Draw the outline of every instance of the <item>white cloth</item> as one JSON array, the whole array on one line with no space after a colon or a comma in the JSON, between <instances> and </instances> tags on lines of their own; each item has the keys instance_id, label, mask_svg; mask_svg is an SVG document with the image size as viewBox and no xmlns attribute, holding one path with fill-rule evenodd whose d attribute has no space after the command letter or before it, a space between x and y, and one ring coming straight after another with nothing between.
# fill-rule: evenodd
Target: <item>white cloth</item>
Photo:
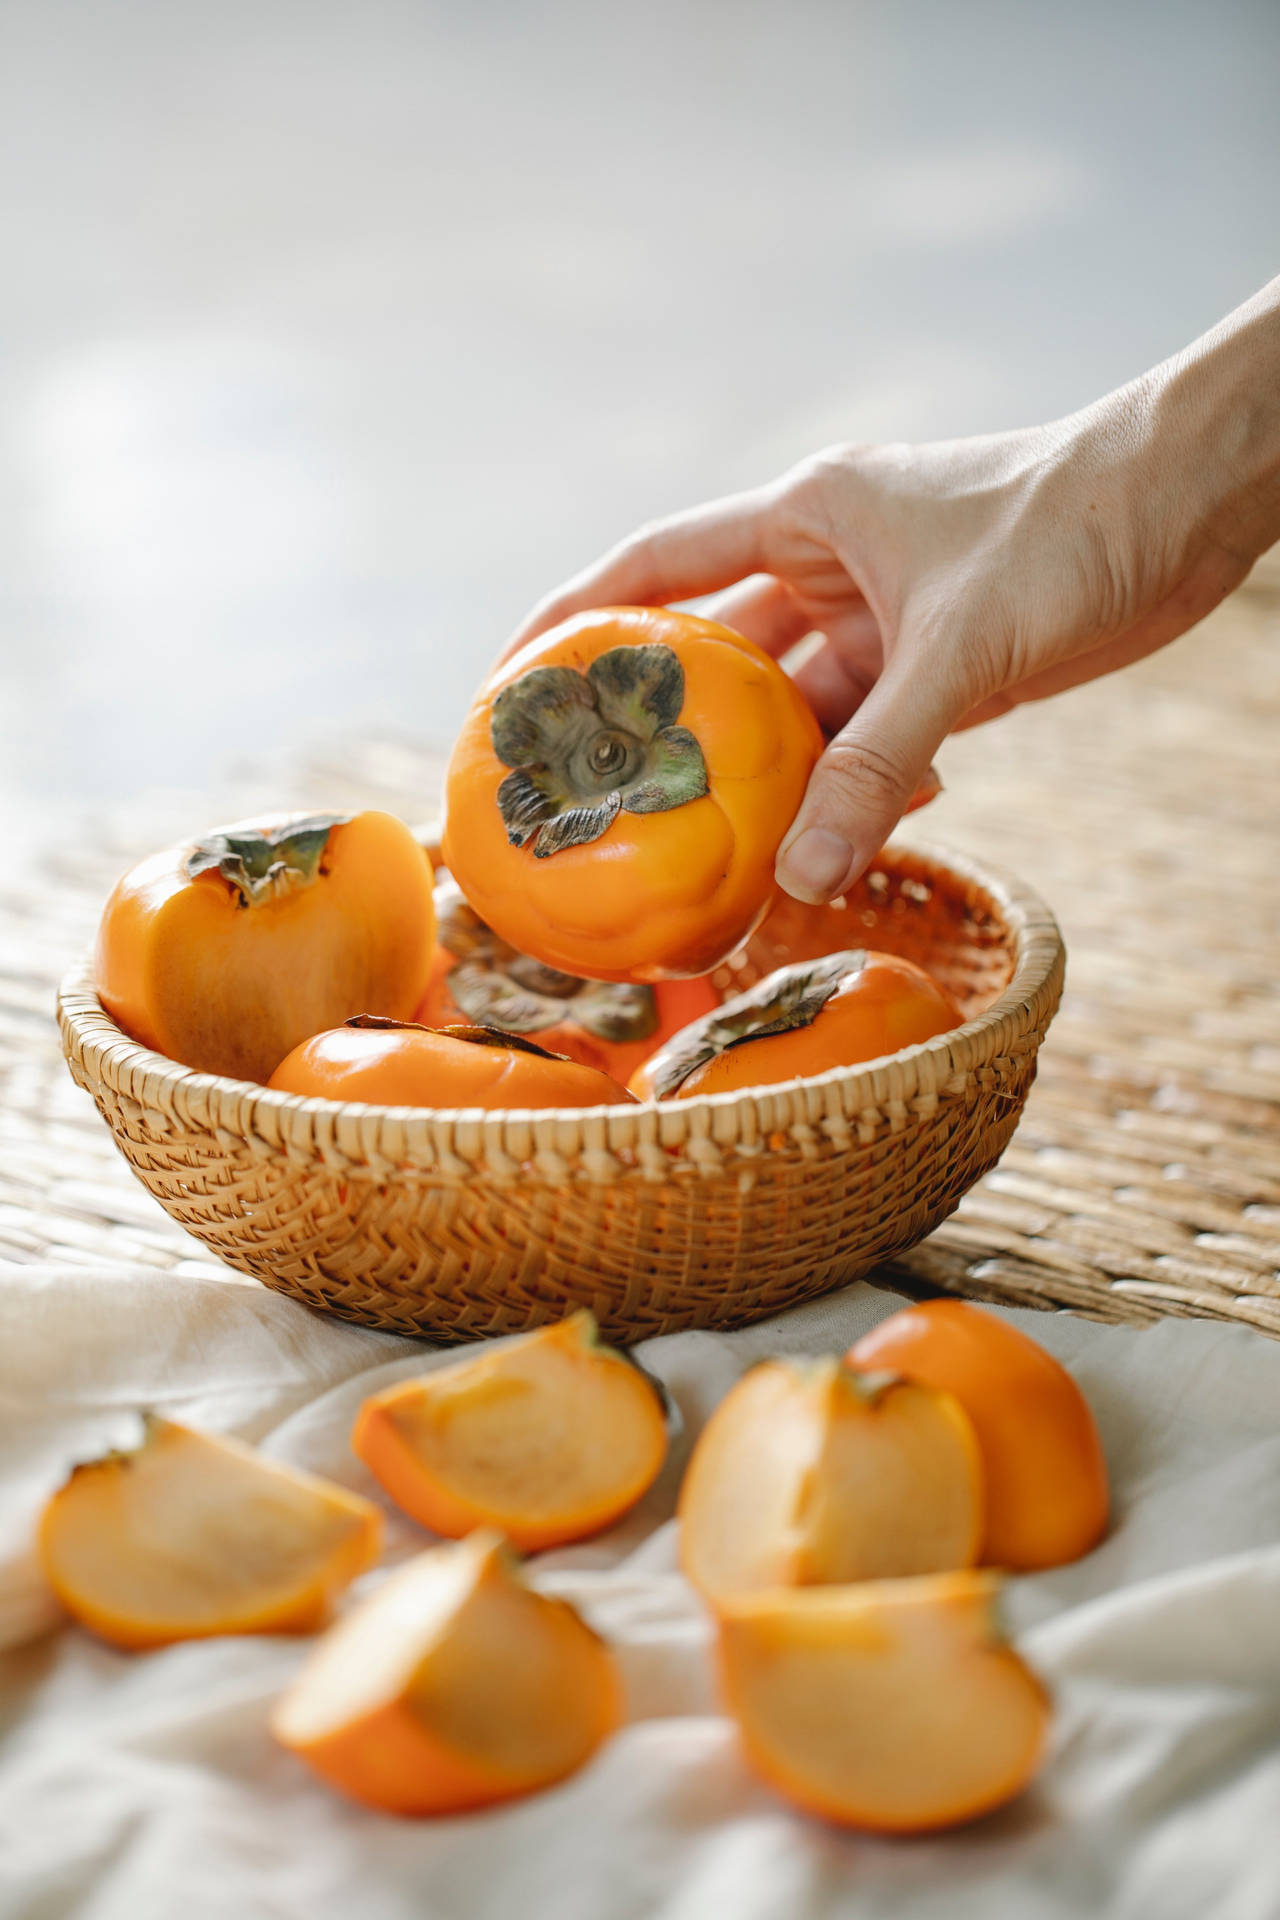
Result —
<instances>
[{"instance_id":1,"label":"white cloth","mask_svg":"<svg viewBox=\"0 0 1280 1920\"><path fill-rule=\"evenodd\" d=\"M537 1581L572 1597L619 1647L631 1699L631 1722L581 1774L553 1792L463 1819L414 1823L376 1816L336 1798L268 1737L265 1711L300 1662L305 1642L247 1637L126 1656L57 1621L27 1549L34 1514L73 1461L128 1435L138 1405L250 1439L275 1455L377 1494L346 1442L357 1404L372 1389L453 1356L329 1321L257 1287L121 1270L1 1267L0 1642L0 1913L4 1920L662 1920L820 1920L903 1915L958 1920L1030 1920L1066 1914L1112 1920L1275 1920L1280 1894L1280 1345L1242 1328L1172 1320L1138 1333L1060 1316L1009 1313L1071 1367L1096 1408L1113 1476L1116 1525L1104 1546L1076 1566L1013 1584L1010 1609L1024 1650L1058 1695L1052 1754L1037 1786L1013 1807L967 1829L924 1841L883 1841L837 1831L792 1811L748 1775L713 1697L704 1618L675 1568L672 1505L687 1446L707 1412L750 1361L769 1353L837 1351L901 1302L861 1286L736 1335L687 1334L645 1344L640 1355L672 1388L687 1426L657 1487L610 1535L536 1561ZM424 1536L391 1511L389 1559L403 1558Z\"/></svg>"}]
</instances>

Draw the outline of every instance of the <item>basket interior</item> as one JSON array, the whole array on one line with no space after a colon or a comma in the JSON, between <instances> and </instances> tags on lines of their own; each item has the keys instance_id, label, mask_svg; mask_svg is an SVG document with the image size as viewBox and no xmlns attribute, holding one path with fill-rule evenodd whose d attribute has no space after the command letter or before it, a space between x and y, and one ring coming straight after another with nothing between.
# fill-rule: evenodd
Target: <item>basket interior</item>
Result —
<instances>
[{"instance_id":1,"label":"basket interior","mask_svg":"<svg viewBox=\"0 0 1280 1920\"><path fill-rule=\"evenodd\" d=\"M851 890L843 907L811 907L779 895L766 921L746 947L712 975L722 993L742 991L779 966L852 947L886 951L922 966L952 996L966 1021L975 1018L992 1005L1012 980L1017 962L1017 932L984 888L897 848L892 858L876 862Z\"/></svg>"}]
</instances>

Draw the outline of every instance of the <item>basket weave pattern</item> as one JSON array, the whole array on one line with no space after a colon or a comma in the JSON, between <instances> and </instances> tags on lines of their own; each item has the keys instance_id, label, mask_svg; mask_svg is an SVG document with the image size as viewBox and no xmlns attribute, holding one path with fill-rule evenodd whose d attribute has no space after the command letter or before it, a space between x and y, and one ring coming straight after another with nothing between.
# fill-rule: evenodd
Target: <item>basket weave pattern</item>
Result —
<instances>
[{"instance_id":1,"label":"basket weave pattern","mask_svg":"<svg viewBox=\"0 0 1280 1920\"><path fill-rule=\"evenodd\" d=\"M133 1170L169 1213L222 1259L311 1305L386 1330L460 1339L520 1330L588 1304L609 1336L634 1340L693 1326L725 1326L764 1316L847 1282L917 1242L949 1214L1006 1147L1034 1076L1037 1049L1060 998L1063 943L1048 909L1021 883L972 863L913 849L886 855L850 902L848 945L878 946L927 964L959 1000L967 1024L887 1061L769 1090L643 1108L528 1114L445 1113L309 1101L186 1069L131 1042L104 1012L83 969L65 980L58 1005L65 1053L76 1081L89 1090Z\"/></svg>"}]
</instances>

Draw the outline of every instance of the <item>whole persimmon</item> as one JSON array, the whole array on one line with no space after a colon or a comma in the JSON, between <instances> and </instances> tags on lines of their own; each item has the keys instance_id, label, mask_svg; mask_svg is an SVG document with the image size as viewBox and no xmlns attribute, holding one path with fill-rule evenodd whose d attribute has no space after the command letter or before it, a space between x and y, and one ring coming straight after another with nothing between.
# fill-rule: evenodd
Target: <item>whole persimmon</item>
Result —
<instances>
[{"instance_id":1,"label":"whole persimmon","mask_svg":"<svg viewBox=\"0 0 1280 1920\"><path fill-rule=\"evenodd\" d=\"M631 1076L630 1088L640 1099L682 1099L782 1082L881 1057L955 1027L960 1017L951 1000L921 968L894 955L852 950L781 969L675 1036Z\"/></svg>"},{"instance_id":2,"label":"whole persimmon","mask_svg":"<svg viewBox=\"0 0 1280 1920\"><path fill-rule=\"evenodd\" d=\"M530 1038L547 1049L606 1072L621 1083L673 1034L719 1005L719 996L707 977L647 984L637 982L591 981L564 973L519 953L487 926L450 878L437 881L435 899L438 942L428 986L415 1017L431 1027L473 1022Z\"/></svg>"},{"instance_id":3,"label":"whole persimmon","mask_svg":"<svg viewBox=\"0 0 1280 1920\"><path fill-rule=\"evenodd\" d=\"M1080 1387L1058 1361L1024 1333L972 1304L951 1298L911 1306L881 1322L848 1351L851 1364L868 1369L885 1367L952 1395L969 1415L983 1459L986 1486L985 1561L1014 1570L1033 1571L1073 1561L1095 1546L1107 1528L1108 1489L1105 1459L1093 1416Z\"/></svg>"},{"instance_id":4,"label":"whole persimmon","mask_svg":"<svg viewBox=\"0 0 1280 1920\"><path fill-rule=\"evenodd\" d=\"M799 806L823 743L819 727L796 685L759 647L720 624L662 608L613 607L578 615L529 644L496 670L474 703L455 746L448 774L444 861L479 915L515 948L557 969L592 979L651 982L708 973L750 933L770 897L776 851Z\"/></svg>"},{"instance_id":5,"label":"whole persimmon","mask_svg":"<svg viewBox=\"0 0 1280 1920\"><path fill-rule=\"evenodd\" d=\"M633 1096L605 1073L550 1052L518 1036L482 1026L455 1025L438 1029L368 1016L357 1016L340 1027L316 1035L291 1051L267 1082L272 1090L345 1102L451 1108L521 1109L591 1107L631 1103Z\"/></svg>"},{"instance_id":6,"label":"whole persimmon","mask_svg":"<svg viewBox=\"0 0 1280 1920\"><path fill-rule=\"evenodd\" d=\"M400 1019L411 1015L426 986L433 949L434 920L431 869L407 826L383 811L356 814L293 814L236 823L152 856L125 874L111 895L99 926L94 957L95 985L104 1008L132 1038L192 1068L262 1082L298 1042L363 1010Z\"/></svg>"}]
</instances>

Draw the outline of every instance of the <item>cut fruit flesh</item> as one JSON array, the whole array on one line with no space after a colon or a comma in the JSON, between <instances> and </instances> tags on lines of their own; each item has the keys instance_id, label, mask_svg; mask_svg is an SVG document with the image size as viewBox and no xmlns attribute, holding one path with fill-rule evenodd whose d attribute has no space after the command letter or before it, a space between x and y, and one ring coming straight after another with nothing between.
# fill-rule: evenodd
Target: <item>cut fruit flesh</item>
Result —
<instances>
[{"instance_id":1,"label":"cut fruit flesh","mask_svg":"<svg viewBox=\"0 0 1280 1920\"><path fill-rule=\"evenodd\" d=\"M488 1352L386 1390L363 1403L351 1444L398 1505L436 1532L456 1538L485 1523L498 1527L519 1547L530 1551L586 1536L608 1525L642 1496L660 1469L667 1445L666 1416L655 1386L629 1361L596 1343L594 1318L583 1312Z\"/></svg>"},{"instance_id":2,"label":"cut fruit flesh","mask_svg":"<svg viewBox=\"0 0 1280 1920\"><path fill-rule=\"evenodd\" d=\"M1098 1430L1085 1395L1067 1370L1034 1340L999 1317L965 1301L940 1298L892 1314L856 1343L847 1357L855 1367L887 1367L953 1395L969 1415L983 1459L986 1494L984 1560L1011 1570L1032 1571L1066 1563L1093 1549L1107 1529L1109 1499L1106 1463Z\"/></svg>"},{"instance_id":3,"label":"cut fruit flesh","mask_svg":"<svg viewBox=\"0 0 1280 1920\"><path fill-rule=\"evenodd\" d=\"M762 1588L906 1576L970 1565L977 1557L982 1522L981 1465L970 1424L951 1398L889 1376L860 1375L838 1361L764 1363L747 1374L716 1411L695 1447L680 1496L681 1552L685 1572L709 1600Z\"/></svg>"},{"instance_id":4,"label":"cut fruit flesh","mask_svg":"<svg viewBox=\"0 0 1280 1920\"><path fill-rule=\"evenodd\" d=\"M1034 1771L1043 1746L1050 1711L1046 1689L1002 1638L995 1616L998 1575L962 1571L907 1580L749 1595L727 1604L719 1613L719 1654L724 1694L754 1768L790 1800L837 1822L888 1832L923 1831L960 1823L1001 1805L1023 1789Z\"/></svg>"},{"instance_id":5,"label":"cut fruit flesh","mask_svg":"<svg viewBox=\"0 0 1280 1920\"><path fill-rule=\"evenodd\" d=\"M378 1558L382 1518L372 1503L318 1478L264 1458L246 1446L147 1415L142 1446L79 1466L45 1509L39 1538L46 1575L62 1603L84 1624L121 1647L142 1648L217 1634L309 1631L323 1623L334 1595Z\"/></svg>"},{"instance_id":6,"label":"cut fruit flesh","mask_svg":"<svg viewBox=\"0 0 1280 1920\"><path fill-rule=\"evenodd\" d=\"M428 1550L395 1574L325 1635L272 1715L273 1732L331 1782L365 1803L404 1814L453 1813L549 1785L575 1770L620 1722L621 1690L613 1656L568 1604L527 1588L494 1535L478 1532L459 1544Z\"/></svg>"}]
</instances>

